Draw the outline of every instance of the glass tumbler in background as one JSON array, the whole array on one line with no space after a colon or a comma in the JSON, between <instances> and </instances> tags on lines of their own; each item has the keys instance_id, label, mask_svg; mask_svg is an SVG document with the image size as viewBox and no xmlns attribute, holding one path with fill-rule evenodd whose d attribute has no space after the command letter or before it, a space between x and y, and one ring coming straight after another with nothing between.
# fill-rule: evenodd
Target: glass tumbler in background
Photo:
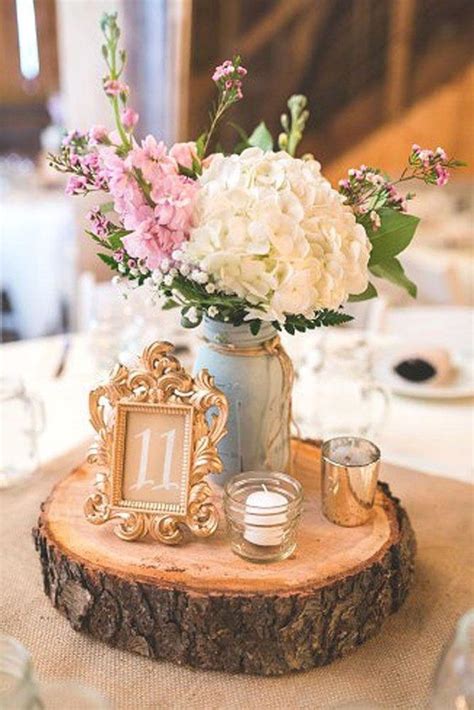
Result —
<instances>
[{"instance_id":1,"label":"glass tumbler in background","mask_svg":"<svg viewBox=\"0 0 474 710\"><path fill-rule=\"evenodd\" d=\"M36 707L35 701L36 695L36 685L34 681L32 663L30 654L22 644L14 638L0 633L0 710L31 710Z\"/></svg>"},{"instance_id":2,"label":"glass tumbler in background","mask_svg":"<svg viewBox=\"0 0 474 710\"><path fill-rule=\"evenodd\" d=\"M39 464L38 447L38 438L44 427L44 408L41 400L26 392L23 382L18 378L0 378L0 488L7 488L28 479L36 470Z\"/></svg>"},{"instance_id":3,"label":"glass tumbler in background","mask_svg":"<svg viewBox=\"0 0 474 710\"><path fill-rule=\"evenodd\" d=\"M474 706L474 609L471 609L458 621L454 637L442 655L434 678L430 708L434 710L472 710Z\"/></svg>"},{"instance_id":4,"label":"glass tumbler in background","mask_svg":"<svg viewBox=\"0 0 474 710\"><path fill-rule=\"evenodd\" d=\"M57 681L39 684L37 692L37 703L34 707L34 710L112 710L108 701L94 689L77 682L69 681Z\"/></svg>"},{"instance_id":5,"label":"glass tumbler in background","mask_svg":"<svg viewBox=\"0 0 474 710\"><path fill-rule=\"evenodd\" d=\"M308 355L298 370L293 395L294 418L303 438L327 440L336 437L349 435L376 439L386 418L389 404L389 396L386 390L375 382L372 373L372 351L368 342L359 336L343 342L326 334L320 350Z\"/></svg>"}]
</instances>

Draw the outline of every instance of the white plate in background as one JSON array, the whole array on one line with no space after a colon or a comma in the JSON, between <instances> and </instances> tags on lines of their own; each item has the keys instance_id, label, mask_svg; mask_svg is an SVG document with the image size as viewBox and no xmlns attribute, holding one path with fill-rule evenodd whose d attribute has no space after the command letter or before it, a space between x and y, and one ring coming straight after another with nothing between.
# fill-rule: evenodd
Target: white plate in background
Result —
<instances>
[{"instance_id":1,"label":"white plate in background","mask_svg":"<svg viewBox=\"0 0 474 710\"><path fill-rule=\"evenodd\" d=\"M402 396L427 399L449 399L474 397L474 362L472 356L456 354L451 354L452 361L455 372L447 384L411 383L400 377L393 369L396 359L393 353L383 353L374 356L374 378L393 393Z\"/></svg>"}]
</instances>

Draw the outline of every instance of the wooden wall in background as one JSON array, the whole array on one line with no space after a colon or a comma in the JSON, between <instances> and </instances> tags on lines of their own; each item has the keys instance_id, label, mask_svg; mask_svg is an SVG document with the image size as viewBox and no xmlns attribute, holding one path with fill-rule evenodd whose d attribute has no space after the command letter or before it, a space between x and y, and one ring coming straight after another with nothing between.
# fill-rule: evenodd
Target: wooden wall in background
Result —
<instances>
[{"instance_id":1,"label":"wooden wall in background","mask_svg":"<svg viewBox=\"0 0 474 710\"><path fill-rule=\"evenodd\" d=\"M367 146L372 134L384 135L388 167L398 167L403 163L407 150L405 125L413 127L417 120L425 122L416 133L461 155L470 155L472 139L467 116L454 108L468 99L463 94L471 88L464 72L472 63L472 24L474 20L474 3L467 0L311 0L193 0L193 12L189 124L191 134L198 134L206 125L208 108L215 94L210 77L214 66L238 50L250 72L245 83L245 99L233 110L231 119L250 131L263 117L275 137L279 130L279 117L290 93L304 93L310 100L311 116L302 149L314 153L325 166L341 166L346 155L356 156L358 144ZM235 134L227 126L218 137L225 148L235 143ZM444 88L450 95L448 111ZM474 172L473 160L468 171Z\"/></svg>"},{"instance_id":2,"label":"wooden wall in background","mask_svg":"<svg viewBox=\"0 0 474 710\"><path fill-rule=\"evenodd\" d=\"M11 150L17 152L34 153L38 148L38 138L40 130L50 122L46 106L47 98L58 91L59 83L56 29L56 9L55 0L35 0L35 8L40 64L39 77L27 82L22 76L20 68L16 6L15 0L0 0L0 152Z\"/></svg>"}]
</instances>

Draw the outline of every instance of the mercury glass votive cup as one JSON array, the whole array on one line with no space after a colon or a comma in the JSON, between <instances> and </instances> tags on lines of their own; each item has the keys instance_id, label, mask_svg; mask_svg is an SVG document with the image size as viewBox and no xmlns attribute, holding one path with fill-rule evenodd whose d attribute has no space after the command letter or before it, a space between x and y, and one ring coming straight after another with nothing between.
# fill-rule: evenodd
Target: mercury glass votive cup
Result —
<instances>
[{"instance_id":1,"label":"mercury glass votive cup","mask_svg":"<svg viewBox=\"0 0 474 710\"><path fill-rule=\"evenodd\" d=\"M352 527L365 524L370 518L372 513L377 484L380 461L380 452L377 446L366 439L350 436L344 436L331 439L323 443L322 451L321 472L322 507L325 517L332 522L341 526Z\"/></svg>"},{"instance_id":2,"label":"mercury glass votive cup","mask_svg":"<svg viewBox=\"0 0 474 710\"><path fill-rule=\"evenodd\" d=\"M261 563L282 560L290 556L296 548L296 532L302 507L303 495L302 487L298 481L285 473L249 471L236 475L226 485L224 491L224 509L232 549L235 554L253 562Z\"/></svg>"}]
</instances>

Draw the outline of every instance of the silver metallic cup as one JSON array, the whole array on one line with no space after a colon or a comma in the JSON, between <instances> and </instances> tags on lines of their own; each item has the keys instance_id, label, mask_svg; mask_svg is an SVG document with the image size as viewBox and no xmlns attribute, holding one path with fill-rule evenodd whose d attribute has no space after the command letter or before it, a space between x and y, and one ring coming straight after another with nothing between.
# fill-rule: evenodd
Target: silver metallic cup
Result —
<instances>
[{"instance_id":1,"label":"silver metallic cup","mask_svg":"<svg viewBox=\"0 0 474 710\"><path fill-rule=\"evenodd\" d=\"M331 439L323 443L322 451L322 506L325 517L333 523L343 526L351 527L365 524L371 518L377 484L380 459L380 450L371 442L362 438L346 436Z\"/></svg>"}]
</instances>

